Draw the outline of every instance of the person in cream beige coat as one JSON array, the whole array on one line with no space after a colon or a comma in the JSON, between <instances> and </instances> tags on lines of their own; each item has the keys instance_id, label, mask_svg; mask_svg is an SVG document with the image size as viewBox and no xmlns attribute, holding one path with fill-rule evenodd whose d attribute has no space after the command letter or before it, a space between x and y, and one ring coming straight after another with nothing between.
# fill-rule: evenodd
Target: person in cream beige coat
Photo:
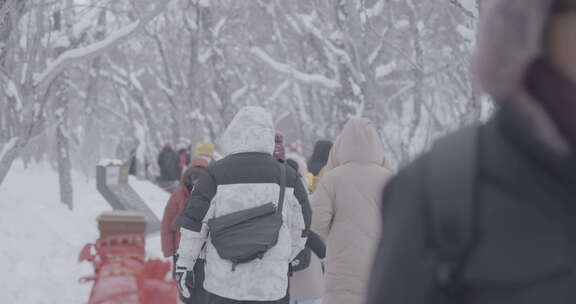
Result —
<instances>
[{"instance_id":1,"label":"person in cream beige coat","mask_svg":"<svg viewBox=\"0 0 576 304\"><path fill-rule=\"evenodd\" d=\"M383 188L392 175L390 170L384 166L385 155L383 145L374 124L370 120L363 118L352 118L347 122L332 149L325 169L325 173L311 199L313 212L311 229L323 238L327 246L327 254L325 262L325 292L322 304L363 304L365 301L371 264L379 241L381 225L381 196Z\"/></svg>"}]
</instances>

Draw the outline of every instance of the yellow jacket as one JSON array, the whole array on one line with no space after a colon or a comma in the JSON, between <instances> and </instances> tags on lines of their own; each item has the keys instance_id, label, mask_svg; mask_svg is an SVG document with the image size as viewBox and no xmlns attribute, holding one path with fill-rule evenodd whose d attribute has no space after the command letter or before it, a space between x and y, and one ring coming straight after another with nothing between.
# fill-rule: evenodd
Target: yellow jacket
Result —
<instances>
[{"instance_id":1,"label":"yellow jacket","mask_svg":"<svg viewBox=\"0 0 576 304\"><path fill-rule=\"evenodd\" d=\"M318 175L315 175L309 172L307 175L308 185L308 189L310 193L313 193L316 189L318 185L324 174L324 167L319 173Z\"/></svg>"}]
</instances>

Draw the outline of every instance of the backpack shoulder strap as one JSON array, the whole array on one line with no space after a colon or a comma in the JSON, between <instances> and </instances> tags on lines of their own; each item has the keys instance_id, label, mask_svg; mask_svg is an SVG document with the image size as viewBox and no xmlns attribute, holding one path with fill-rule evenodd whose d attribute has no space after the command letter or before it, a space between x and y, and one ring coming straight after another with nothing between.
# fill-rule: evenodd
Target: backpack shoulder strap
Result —
<instances>
[{"instance_id":1,"label":"backpack shoulder strap","mask_svg":"<svg viewBox=\"0 0 576 304\"><path fill-rule=\"evenodd\" d=\"M436 279L440 287L450 293L459 292L460 277L470 249L474 245L476 186L479 138L479 125L466 128L438 141L429 154L426 165L426 184L433 246L438 259Z\"/></svg>"},{"instance_id":2,"label":"backpack shoulder strap","mask_svg":"<svg viewBox=\"0 0 576 304\"><path fill-rule=\"evenodd\" d=\"M282 214L284 202L286 186L286 178L287 180L286 173L286 166L284 163L280 163L280 167L281 171L280 176L280 188L278 204L278 208L277 210L278 214Z\"/></svg>"}]
</instances>

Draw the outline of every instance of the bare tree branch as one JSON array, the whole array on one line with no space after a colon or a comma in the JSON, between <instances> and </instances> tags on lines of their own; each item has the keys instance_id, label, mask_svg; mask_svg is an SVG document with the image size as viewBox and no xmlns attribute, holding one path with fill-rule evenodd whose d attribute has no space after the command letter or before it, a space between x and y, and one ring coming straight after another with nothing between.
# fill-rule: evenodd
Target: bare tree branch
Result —
<instances>
[{"instance_id":1,"label":"bare tree branch","mask_svg":"<svg viewBox=\"0 0 576 304\"><path fill-rule=\"evenodd\" d=\"M18 0L6 0L2 6L0 8L0 26L3 26L7 16L8 15L10 10L13 8L17 1Z\"/></svg>"},{"instance_id":2,"label":"bare tree branch","mask_svg":"<svg viewBox=\"0 0 576 304\"><path fill-rule=\"evenodd\" d=\"M171 0L162 0L154 9L140 20L134 22L122 28L103 40L92 44L85 47L69 50L63 53L48 65L47 69L35 78L34 85L40 95L46 91L50 83L64 70L70 66L78 63L98 56L104 53L110 49L128 40L134 35L140 31L152 20L156 17L164 10Z\"/></svg>"},{"instance_id":3,"label":"bare tree branch","mask_svg":"<svg viewBox=\"0 0 576 304\"><path fill-rule=\"evenodd\" d=\"M298 70L293 67L283 63L278 62L261 49L257 47L252 47L250 51L259 59L268 64L271 68L280 73L289 76L295 80L304 83L314 85L319 85L331 89L335 89L340 88L340 84L335 80L328 78L323 75L317 74L310 74L302 72Z\"/></svg>"},{"instance_id":4,"label":"bare tree branch","mask_svg":"<svg viewBox=\"0 0 576 304\"><path fill-rule=\"evenodd\" d=\"M463 14L468 17L472 19L476 18L475 17L474 13L467 9L457 0L450 0L450 2L449 3L455 6L459 9L460 9Z\"/></svg>"}]
</instances>

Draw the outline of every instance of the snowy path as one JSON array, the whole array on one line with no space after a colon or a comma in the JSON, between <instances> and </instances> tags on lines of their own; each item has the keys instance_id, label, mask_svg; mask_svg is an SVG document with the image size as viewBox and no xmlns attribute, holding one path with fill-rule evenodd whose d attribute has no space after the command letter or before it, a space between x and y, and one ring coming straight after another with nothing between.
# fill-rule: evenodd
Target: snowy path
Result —
<instances>
[{"instance_id":1,"label":"snowy path","mask_svg":"<svg viewBox=\"0 0 576 304\"><path fill-rule=\"evenodd\" d=\"M96 218L101 212L112 209L97 191L93 181L86 181L85 177L75 175L74 191L75 199L75 211L69 211L58 199L58 179L55 171L46 165L34 165L25 170L21 162L16 162L5 181L0 187L0 267L1 271L0 303L24 304L85 303L88 298L91 284L78 284L78 278L92 273L91 264L77 264L78 254L84 244L94 241L98 236ZM160 217L168 195L150 182L131 180L131 184L146 202L150 202L151 209ZM159 235L152 235L147 240L147 251L151 257L161 257Z\"/></svg>"}]
</instances>

